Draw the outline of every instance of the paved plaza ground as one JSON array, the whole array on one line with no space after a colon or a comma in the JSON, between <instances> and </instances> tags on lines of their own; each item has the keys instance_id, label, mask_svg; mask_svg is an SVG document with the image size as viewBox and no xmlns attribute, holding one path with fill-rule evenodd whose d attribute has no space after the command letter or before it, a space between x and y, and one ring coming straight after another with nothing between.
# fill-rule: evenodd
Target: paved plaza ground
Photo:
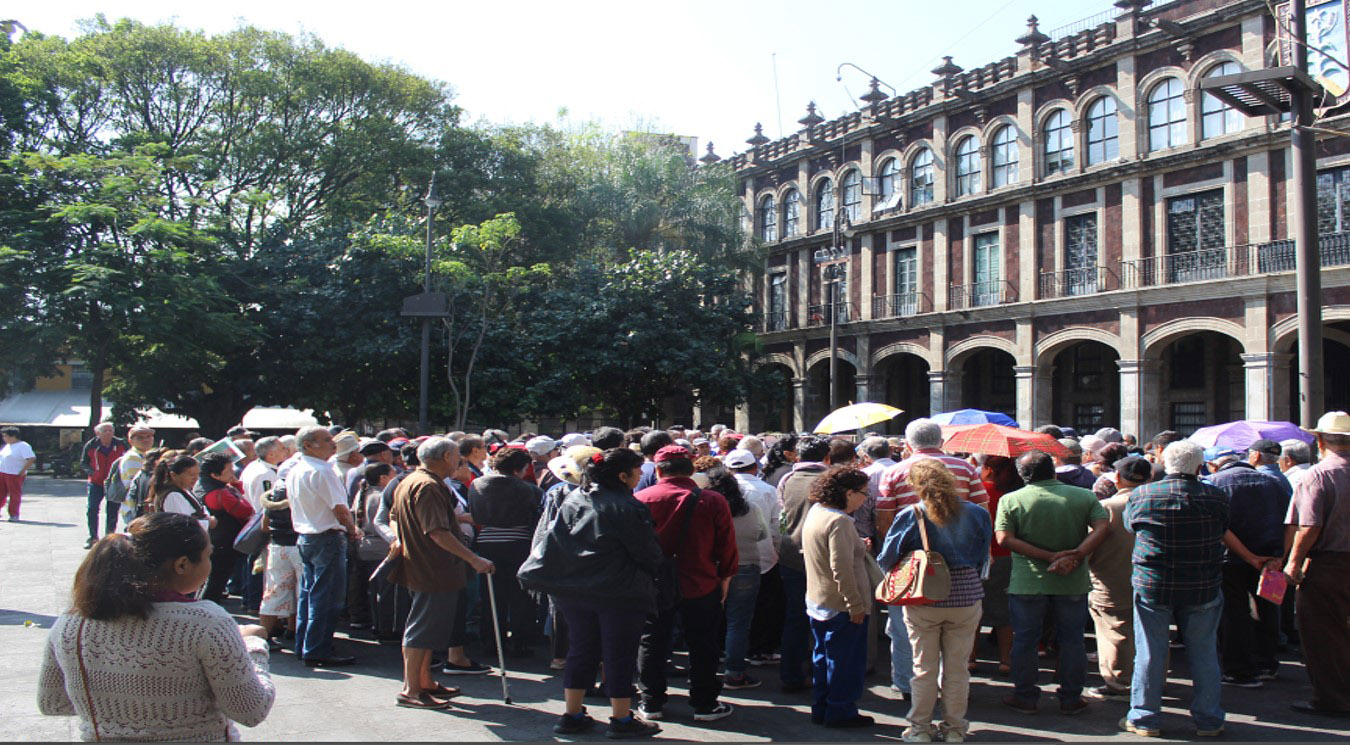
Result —
<instances>
[{"instance_id":1,"label":"paved plaza ground","mask_svg":"<svg viewBox=\"0 0 1350 745\"><path fill-rule=\"evenodd\" d=\"M398 650L339 633L339 649L358 656L359 665L335 670L305 669L289 652L272 655L271 671L279 693L270 717L257 728L241 729L246 740L555 740L550 728L562 709L560 674L548 671L542 649L533 661L511 662L511 706L503 705L498 677L452 680L467 692L447 713L395 708L401 663ZM42 648L54 617L67 607L72 575L85 554L85 500L82 482L35 477L28 480L21 523L0 522L0 639L4 672L0 677L0 741L76 740L79 732L72 718L42 716L37 712L35 689ZM710 741L899 741L905 708L889 690L883 654L882 672L870 677L861 707L878 718L879 725L867 731L836 731L814 726L809 722L809 694L780 694L776 671L767 667L751 671L766 683L759 689L728 692L724 698L738 709L731 718L695 728L678 677L659 739ZM1143 739L1117 732L1117 723L1128 707L1124 702L1095 702L1087 713L1073 718L1059 715L1052 696L1042 697L1042 712L1032 717L1012 712L998 702L1011 689L1007 679L990 677L993 665L986 660L972 682L970 716L974 741L1082 741ZM1258 690L1224 688L1223 703L1229 712L1226 741L1309 741L1350 739L1350 722L1296 714L1286 705L1309 694L1304 670L1296 658L1285 656L1279 679ZM1174 678L1168 686L1166 738L1193 739L1194 729L1184 711L1190 694L1189 681ZM590 701L593 713L603 717L607 707ZM1049 689L1052 671L1045 669L1041 681ZM604 740L600 732L577 740ZM1094 674L1089 684L1101 684Z\"/></svg>"}]
</instances>

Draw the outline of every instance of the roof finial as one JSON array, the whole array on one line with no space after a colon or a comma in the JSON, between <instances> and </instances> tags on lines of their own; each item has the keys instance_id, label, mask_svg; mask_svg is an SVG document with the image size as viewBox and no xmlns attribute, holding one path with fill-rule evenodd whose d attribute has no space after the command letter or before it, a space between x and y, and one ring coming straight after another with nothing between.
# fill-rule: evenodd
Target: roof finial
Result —
<instances>
[{"instance_id":1,"label":"roof finial","mask_svg":"<svg viewBox=\"0 0 1350 745\"><path fill-rule=\"evenodd\" d=\"M762 123L756 123L755 128L754 126L755 135L745 141L753 147L757 147L769 142L769 138L768 138L762 134Z\"/></svg>"},{"instance_id":2,"label":"roof finial","mask_svg":"<svg viewBox=\"0 0 1350 745\"><path fill-rule=\"evenodd\" d=\"M1016 42L1024 46L1037 46L1045 43L1051 40L1049 36L1039 31L1039 23L1038 19L1035 15L1031 15L1028 19L1026 33L1016 39Z\"/></svg>"},{"instance_id":3,"label":"roof finial","mask_svg":"<svg viewBox=\"0 0 1350 745\"><path fill-rule=\"evenodd\" d=\"M702 163L710 165L711 164L720 161L721 159L714 151L714 146L713 142L709 141L706 148L706 154L699 159Z\"/></svg>"},{"instance_id":4,"label":"roof finial","mask_svg":"<svg viewBox=\"0 0 1350 745\"><path fill-rule=\"evenodd\" d=\"M798 120L798 123L808 128L820 123L825 119L818 114L814 100L808 104L806 116Z\"/></svg>"},{"instance_id":5,"label":"roof finial","mask_svg":"<svg viewBox=\"0 0 1350 745\"><path fill-rule=\"evenodd\" d=\"M933 69L932 73L941 77L948 78L953 76L963 71L963 68L953 63L953 57L949 55L943 56L943 64Z\"/></svg>"}]
</instances>

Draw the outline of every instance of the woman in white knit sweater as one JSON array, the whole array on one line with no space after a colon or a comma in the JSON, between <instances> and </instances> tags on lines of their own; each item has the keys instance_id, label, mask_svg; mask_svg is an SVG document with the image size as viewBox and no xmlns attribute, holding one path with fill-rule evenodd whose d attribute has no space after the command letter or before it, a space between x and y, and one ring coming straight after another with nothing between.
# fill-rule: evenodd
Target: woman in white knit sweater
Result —
<instances>
[{"instance_id":1,"label":"woman in white knit sweater","mask_svg":"<svg viewBox=\"0 0 1350 745\"><path fill-rule=\"evenodd\" d=\"M173 513L157 513L134 520L128 535L112 534L97 543L75 574L72 609L57 619L49 635L39 680L38 705L44 715L78 715L83 740L219 741L240 739L234 721L252 727L264 720L274 703L276 692L268 672L268 650L261 626L239 627L218 604L192 599L211 573L211 547L205 531L190 516Z\"/></svg>"}]
</instances>

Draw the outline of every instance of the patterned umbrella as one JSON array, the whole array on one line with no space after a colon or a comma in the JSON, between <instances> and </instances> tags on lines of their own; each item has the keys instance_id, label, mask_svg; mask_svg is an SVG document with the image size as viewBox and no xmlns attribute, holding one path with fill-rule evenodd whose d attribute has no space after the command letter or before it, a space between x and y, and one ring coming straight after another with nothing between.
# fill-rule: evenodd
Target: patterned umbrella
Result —
<instances>
[{"instance_id":1,"label":"patterned umbrella","mask_svg":"<svg viewBox=\"0 0 1350 745\"><path fill-rule=\"evenodd\" d=\"M1187 439L1204 447L1226 446L1244 450L1258 439L1269 439L1278 442L1289 439L1296 439L1310 443L1314 441L1314 437L1291 422L1274 421L1242 420L1200 428Z\"/></svg>"},{"instance_id":2,"label":"patterned umbrella","mask_svg":"<svg viewBox=\"0 0 1350 745\"><path fill-rule=\"evenodd\" d=\"M1050 435L993 424L971 426L944 427L944 449L948 452L976 453L1014 458L1028 452L1039 451L1058 457L1070 457L1069 451Z\"/></svg>"},{"instance_id":3,"label":"patterned umbrella","mask_svg":"<svg viewBox=\"0 0 1350 745\"><path fill-rule=\"evenodd\" d=\"M930 418L942 425L965 425L991 423L1011 427L1017 427L1019 423L1004 413L971 409L960 409L953 411L936 414Z\"/></svg>"},{"instance_id":4,"label":"patterned umbrella","mask_svg":"<svg viewBox=\"0 0 1350 745\"><path fill-rule=\"evenodd\" d=\"M863 428L870 425L889 420L902 413L901 409L878 403L864 402L842 407L830 413L818 424L814 431L819 434L831 434Z\"/></svg>"}]
</instances>

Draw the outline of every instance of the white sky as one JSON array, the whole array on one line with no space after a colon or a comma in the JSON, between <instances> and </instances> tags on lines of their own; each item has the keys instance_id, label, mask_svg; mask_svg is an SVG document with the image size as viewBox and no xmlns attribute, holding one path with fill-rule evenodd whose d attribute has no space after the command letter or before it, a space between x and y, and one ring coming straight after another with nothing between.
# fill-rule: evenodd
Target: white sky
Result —
<instances>
[{"instance_id":1,"label":"white sky","mask_svg":"<svg viewBox=\"0 0 1350 745\"><path fill-rule=\"evenodd\" d=\"M539 0L421 3L392 0L374 5L343 0L233 0L222 2L64 0L14 6L0 17L15 17L31 29L67 37L77 35L76 21L103 12L111 18L128 16L149 23L172 20L180 26L215 33L245 24L283 32L312 32L330 45L350 49L368 60L398 63L421 75L451 83L470 122L554 122L565 107L569 121L595 120L615 128L648 128L699 138L700 150L711 139L722 157L743 150L757 120L771 139L795 131L810 99L827 119L857 108L848 98L866 93L868 77L848 67L836 82L836 67L851 61L904 93L933 81L930 71L946 53L967 69L1013 54L1028 15L1037 14L1044 32L1114 8L1109 0L954 0L932 4L926 0L766 0L757 3L721 0L543 2Z\"/></svg>"}]
</instances>

